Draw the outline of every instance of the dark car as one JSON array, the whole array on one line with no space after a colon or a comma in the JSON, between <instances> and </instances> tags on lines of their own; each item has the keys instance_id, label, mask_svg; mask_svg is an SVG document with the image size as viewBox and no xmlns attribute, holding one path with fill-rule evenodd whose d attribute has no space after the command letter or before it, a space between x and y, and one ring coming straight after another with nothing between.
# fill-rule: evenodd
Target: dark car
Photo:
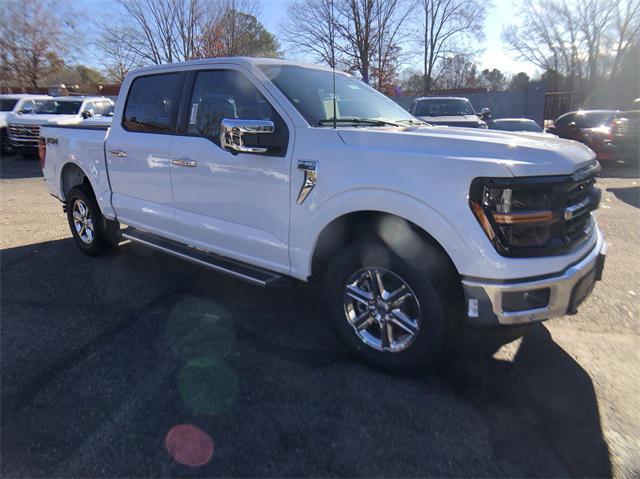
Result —
<instances>
[{"instance_id":1,"label":"dark car","mask_svg":"<svg viewBox=\"0 0 640 479\"><path fill-rule=\"evenodd\" d=\"M620 112L616 114L613 120L611 128L611 140L616 151L618 158L630 162L638 162L640 159L640 110L635 110L631 111Z\"/></svg>"},{"instance_id":2,"label":"dark car","mask_svg":"<svg viewBox=\"0 0 640 479\"><path fill-rule=\"evenodd\" d=\"M459 97L419 97L414 100L410 109L410 113L424 121L433 125L439 125L460 127L481 128L487 128L486 122L479 118L473 107L467 98Z\"/></svg>"},{"instance_id":3,"label":"dark car","mask_svg":"<svg viewBox=\"0 0 640 479\"><path fill-rule=\"evenodd\" d=\"M524 118L502 118L500 119L496 119L488 122L488 127L491 129L514 132L531 132L542 133L543 129L535 120Z\"/></svg>"},{"instance_id":4,"label":"dark car","mask_svg":"<svg viewBox=\"0 0 640 479\"><path fill-rule=\"evenodd\" d=\"M613 120L617 112L616 110L580 110L567 113L562 115L555 120L553 126L547 128L547 132L555 134L562 138L574 140L584 143L592 149L596 154L597 159L601 161L611 161L616 159L616 152L611 141L611 128Z\"/></svg>"}]
</instances>

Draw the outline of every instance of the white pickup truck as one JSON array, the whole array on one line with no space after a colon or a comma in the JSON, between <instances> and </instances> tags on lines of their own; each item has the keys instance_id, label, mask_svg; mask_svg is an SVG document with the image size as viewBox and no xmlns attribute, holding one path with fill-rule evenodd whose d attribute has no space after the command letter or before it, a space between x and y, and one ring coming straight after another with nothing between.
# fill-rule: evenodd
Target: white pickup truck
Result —
<instances>
[{"instance_id":1,"label":"white pickup truck","mask_svg":"<svg viewBox=\"0 0 640 479\"><path fill-rule=\"evenodd\" d=\"M107 114L113 110L113 101L105 97L95 96L71 96L67 97L58 97L35 101L30 111L24 108L19 112L8 116L8 135L12 148L19 153L26 154L33 154L37 153L39 133L41 127L47 125L68 125L79 124L91 117L101 117L103 111Z\"/></svg>"},{"instance_id":2,"label":"white pickup truck","mask_svg":"<svg viewBox=\"0 0 640 479\"><path fill-rule=\"evenodd\" d=\"M491 327L530 323L573 312L602 274L606 244L591 212L599 205L600 193L593 183L600 168L592 151L577 142L496 131L433 127L418 120L389 99L348 74L335 73L322 67L269 59L223 58L149 67L130 72L123 83L111 127L44 127L40 137L41 163L49 192L64 203L73 237L80 249L91 256L124 238L265 287L287 277L321 283L336 331L350 350L373 365L399 372L434 362L464 325Z\"/></svg>"},{"instance_id":3,"label":"white pickup truck","mask_svg":"<svg viewBox=\"0 0 640 479\"><path fill-rule=\"evenodd\" d=\"M9 140L7 132L8 118L12 115L34 110L39 101L51 99L52 97L45 95L19 94L0 94L0 146L3 153L9 153L13 152L13 148Z\"/></svg>"}]
</instances>

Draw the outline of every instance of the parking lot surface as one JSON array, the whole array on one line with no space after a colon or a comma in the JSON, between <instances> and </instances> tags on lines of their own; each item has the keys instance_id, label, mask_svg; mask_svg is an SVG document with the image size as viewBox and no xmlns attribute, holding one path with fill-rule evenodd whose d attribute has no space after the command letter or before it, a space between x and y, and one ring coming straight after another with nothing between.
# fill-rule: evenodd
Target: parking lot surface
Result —
<instances>
[{"instance_id":1,"label":"parking lot surface","mask_svg":"<svg viewBox=\"0 0 640 479\"><path fill-rule=\"evenodd\" d=\"M523 476L638 477L640 473L640 253L640 181L634 168L608 167L599 183L605 190L598 218L610 245L604 279L576 315L542 323L492 356L475 347L459 347L439 370L414 377L394 377L367 368L346 356L332 333L314 288L301 284L290 289L264 290L128 243L100 258L88 258L75 247L59 202L47 194L35 159L11 155L0 162L1 287L0 292L1 472L2 477L315 476Z\"/></svg>"}]
</instances>

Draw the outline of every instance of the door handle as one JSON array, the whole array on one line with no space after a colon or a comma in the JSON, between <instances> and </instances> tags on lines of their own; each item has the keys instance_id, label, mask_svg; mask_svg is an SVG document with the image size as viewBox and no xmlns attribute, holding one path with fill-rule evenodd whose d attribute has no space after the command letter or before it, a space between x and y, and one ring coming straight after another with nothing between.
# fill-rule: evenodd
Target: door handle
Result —
<instances>
[{"instance_id":1,"label":"door handle","mask_svg":"<svg viewBox=\"0 0 640 479\"><path fill-rule=\"evenodd\" d=\"M195 160L183 159L172 159L170 163L176 166L189 167L195 167L197 166L197 162Z\"/></svg>"},{"instance_id":2,"label":"door handle","mask_svg":"<svg viewBox=\"0 0 640 479\"><path fill-rule=\"evenodd\" d=\"M115 150L110 150L109 152L112 156L122 158L127 157L127 153L125 151L118 149L113 149Z\"/></svg>"}]
</instances>

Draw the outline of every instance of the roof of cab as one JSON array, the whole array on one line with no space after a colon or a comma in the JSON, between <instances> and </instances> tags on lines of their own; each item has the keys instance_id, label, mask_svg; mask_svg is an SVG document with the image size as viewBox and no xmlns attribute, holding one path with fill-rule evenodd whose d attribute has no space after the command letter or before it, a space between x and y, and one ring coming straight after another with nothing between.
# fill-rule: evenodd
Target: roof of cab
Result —
<instances>
[{"instance_id":1,"label":"roof of cab","mask_svg":"<svg viewBox=\"0 0 640 479\"><path fill-rule=\"evenodd\" d=\"M233 64L243 66L249 68L262 65L287 66L296 66L327 71L332 71L330 67L325 66L294 61L269 58L241 57L220 57L218 58L209 58L158 65L153 65L133 70L129 74L136 75L144 73L160 72L166 70L175 70L181 67L202 66L221 64ZM336 73L345 73L338 71Z\"/></svg>"},{"instance_id":2,"label":"roof of cab","mask_svg":"<svg viewBox=\"0 0 640 479\"><path fill-rule=\"evenodd\" d=\"M535 122L535 120L527 118L498 118L491 121L495 122Z\"/></svg>"},{"instance_id":3,"label":"roof of cab","mask_svg":"<svg viewBox=\"0 0 640 479\"><path fill-rule=\"evenodd\" d=\"M24 98L39 99L45 99L52 98L51 96L44 94L30 94L15 93L11 94L0 94L0 99L16 99L16 100Z\"/></svg>"},{"instance_id":4,"label":"roof of cab","mask_svg":"<svg viewBox=\"0 0 640 479\"><path fill-rule=\"evenodd\" d=\"M51 99L58 101L66 102L67 101L74 101L97 100L108 100L112 101L110 99L104 96L60 96L56 97L52 97Z\"/></svg>"},{"instance_id":5,"label":"roof of cab","mask_svg":"<svg viewBox=\"0 0 640 479\"><path fill-rule=\"evenodd\" d=\"M415 101L426 100L463 100L468 101L468 98L464 97L444 96L423 96L425 97L421 97L415 98L414 102Z\"/></svg>"}]
</instances>

